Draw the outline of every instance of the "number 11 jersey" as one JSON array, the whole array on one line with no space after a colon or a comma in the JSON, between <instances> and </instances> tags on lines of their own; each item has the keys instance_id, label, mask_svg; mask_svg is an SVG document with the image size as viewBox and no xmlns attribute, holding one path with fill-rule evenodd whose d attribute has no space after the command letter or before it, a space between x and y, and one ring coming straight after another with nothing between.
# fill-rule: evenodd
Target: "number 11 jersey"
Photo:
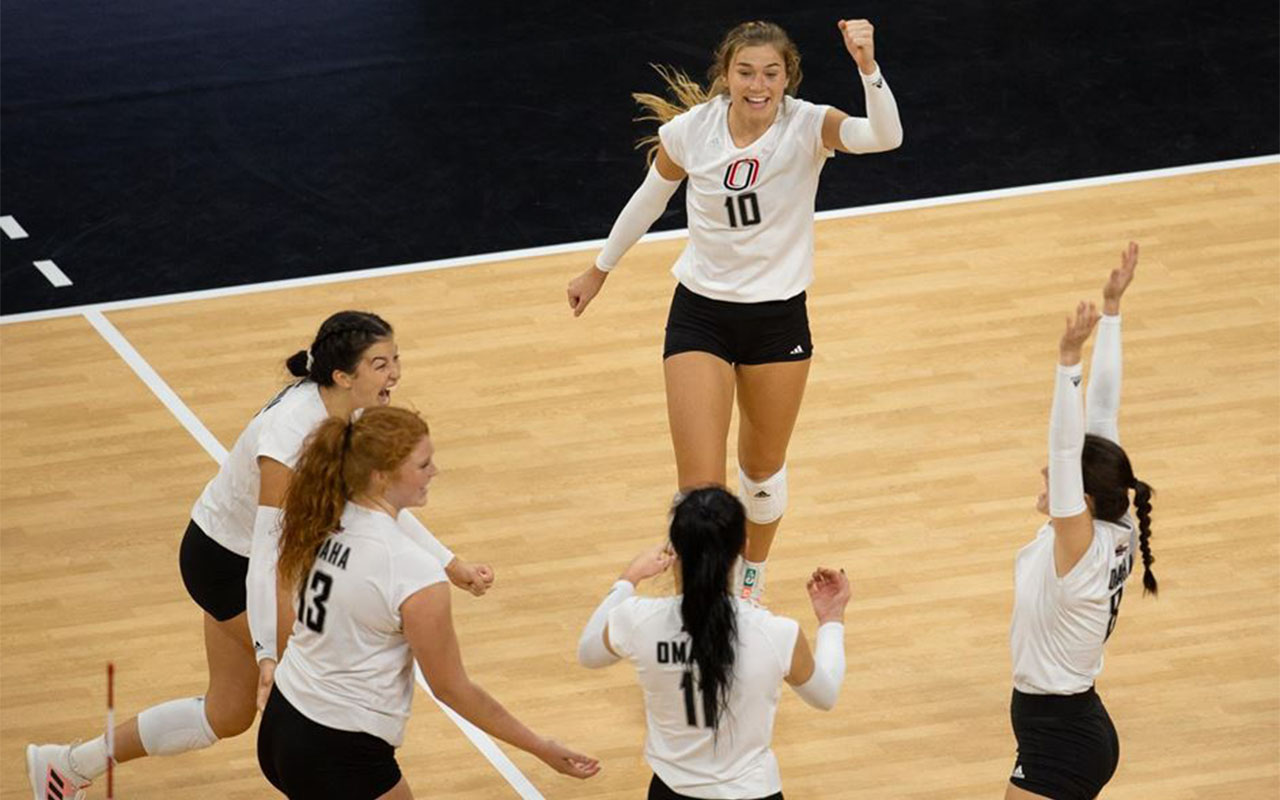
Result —
<instances>
[{"instance_id":1,"label":"number 11 jersey","mask_svg":"<svg viewBox=\"0 0 1280 800\"><path fill-rule=\"evenodd\" d=\"M735 146L728 127L729 99L719 95L682 113L659 128L659 137L668 156L688 174L686 201L690 240L671 271L690 290L714 300L749 303L788 299L807 289L813 277L815 199L820 171L833 152L822 143L822 126L828 107L785 96L770 128L757 140L742 148Z\"/></svg>"},{"instance_id":2,"label":"number 11 jersey","mask_svg":"<svg viewBox=\"0 0 1280 800\"><path fill-rule=\"evenodd\" d=\"M647 723L645 754L647 762L667 786L682 795L698 798L764 797L782 791L778 764L770 746L782 679L788 674L799 627L795 620L781 617L741 599L734 599L738 636L732 682L727 705L721 712L718 732L706 725L702 694L685 673L689 659L689 636L684 632L680 612L681 596L660 598L630 597L609 613L608 630L610 649L633 662L644 694Z\"/></svg>"}]
</instances>

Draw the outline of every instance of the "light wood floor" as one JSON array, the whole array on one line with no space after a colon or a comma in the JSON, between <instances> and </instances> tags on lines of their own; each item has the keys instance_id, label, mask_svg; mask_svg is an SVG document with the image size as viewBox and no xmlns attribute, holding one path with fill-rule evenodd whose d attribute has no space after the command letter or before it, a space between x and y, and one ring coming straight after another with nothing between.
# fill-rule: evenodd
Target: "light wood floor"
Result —
<instances>
[{"instance_id":1,"label":"light wood floor","mask_svg":"<svg viewBox=\"0 0 1280 800\"><path fill-rule=\"evenodd\" d=\"M818 223L818 274L810 306L818 352L790 458L792 502L770 565L769 605L815 629L801 586L816 564L845 566L856 583L848 627L849 672L838 709L822 715L785 692L774 738L789 798L999 798L1014 758L1007 717L1012 556L1040 525L1032 505L1040 483L1055 345L1063 315L1077 298L1094 298L1128 238L1143 244L1140 274L1126 301L1123 436L1140 476L1156 487L1153 546L1162 597L1127 596L1099 686L1122 737L1122 759L1107 799L1273 798L1280 792L1280 167L1261 167ZM627 665L590 673L573 661L578 630L628 557L661 535L674 478L661 382L660 342L678 241L637 247L583 319L570 318L562 287L589 259L570 255L109 313L109 318L224 445L285 378L280 365L332 310L372 308L396 324L406 375L395 399L427 413L443 469L423 517L463 556L493 562L499 582L489 597L454 601L465 658L473 676L533 727L602 758L605 771L589 783L570 782L509 747L513 760L548 798L638 798L645 783L641 697ZM0 798L24 799L23 744L92 736L101 726L105 661L117 662L120 714L204 689L199 613L181 587L175 552L191 506L214 463L82 317L0 326ZM253 732L203 752L127 765L117 773L121 798L253 798L274 796L256 768ZM515 794L438 709L420 694L399 761L421 797L496 798Z\"/></svg>"}]
</instances>

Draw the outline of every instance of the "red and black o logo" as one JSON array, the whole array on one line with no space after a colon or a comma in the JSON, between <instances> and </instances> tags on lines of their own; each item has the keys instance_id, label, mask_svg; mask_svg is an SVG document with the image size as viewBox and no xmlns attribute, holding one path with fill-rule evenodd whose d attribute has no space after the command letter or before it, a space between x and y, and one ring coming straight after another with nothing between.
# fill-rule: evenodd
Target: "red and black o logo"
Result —
<instances>
[{"instance_id":1,"label":"red and black o logo","mask_svg":"<svg viewBox=\"0 0 1280 800\"><path fill-rule=\"evenodd\" d=\"M748 188L756 182L759 170L759 160L754 158L736 160L728 166L723 181L725 188L732 191L740 191Z\"/></svg>"}]
</instances>

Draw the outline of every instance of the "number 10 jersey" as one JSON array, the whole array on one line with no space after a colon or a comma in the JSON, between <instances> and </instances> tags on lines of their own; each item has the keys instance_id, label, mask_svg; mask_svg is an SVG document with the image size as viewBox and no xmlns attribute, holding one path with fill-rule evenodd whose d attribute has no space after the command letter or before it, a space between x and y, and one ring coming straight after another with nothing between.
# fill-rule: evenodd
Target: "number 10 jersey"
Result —
<instances>
[{"instance_id":1,"label":"number 10 jersey","mask_svg":"<svg viewBox=\"0 0 1280 800\"><path fill-rule=\"evenodd\" d=\"M659 136L667 155L689 175L686 195L689 241L671 272L689 289L709 299L749 303L788 299L805 290L813 280L813 236L815 199L820 171L833 152L822 143L822 126L828 107L785 96L771 127L756 141L741 149L734 144L728 128L729 99L719 95L682 113L660 127Z\"/></svg>"}]
</instances>

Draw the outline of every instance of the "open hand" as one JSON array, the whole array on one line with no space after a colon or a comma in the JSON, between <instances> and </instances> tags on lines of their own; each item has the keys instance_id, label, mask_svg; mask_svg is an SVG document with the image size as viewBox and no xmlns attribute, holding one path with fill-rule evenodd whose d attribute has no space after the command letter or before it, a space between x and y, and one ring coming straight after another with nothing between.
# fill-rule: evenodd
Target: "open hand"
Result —
<instances>
[{"instance_id":1,"label":"open hand","mask_svg":"<svg viewBox=\"0 0 1280 800\"><path fill-rule=\"evenodd\" d=\"M1081 301L1078 305L1074 316L1067 316L1065 330L1060 340L1060 364L1070 366L1080 362L1082 348L1099 320L1100 315L1094 303Z\"/></svg>"},{"instance_id":2,"label":"open hand","mask_svg":"<svg viewBox=\"0 0 1280 800\"><path fill-rule=\"evenodd\" d=\"M1120 301L1122 296L1133 279L1138 262L1139 248L1138 243L1130 241L1126 250L1121 252L1121 266L1111 272L1108 280L1103 289L1104 305L1104 313L1111 316L1119 315Z\"/></svg>"},{"instance_id":3,"label":"open hand","mask_svg":"<svg viewBox=\"0 0 1280 800\"><path fill-rule=\"evenodd\" d=\"M851 597L851 585L843 569L837 570L829 568L819 567L812 574L806 586L815 614L820 622L843 622L845 609Z\"/></svg>"}]
</instances>

